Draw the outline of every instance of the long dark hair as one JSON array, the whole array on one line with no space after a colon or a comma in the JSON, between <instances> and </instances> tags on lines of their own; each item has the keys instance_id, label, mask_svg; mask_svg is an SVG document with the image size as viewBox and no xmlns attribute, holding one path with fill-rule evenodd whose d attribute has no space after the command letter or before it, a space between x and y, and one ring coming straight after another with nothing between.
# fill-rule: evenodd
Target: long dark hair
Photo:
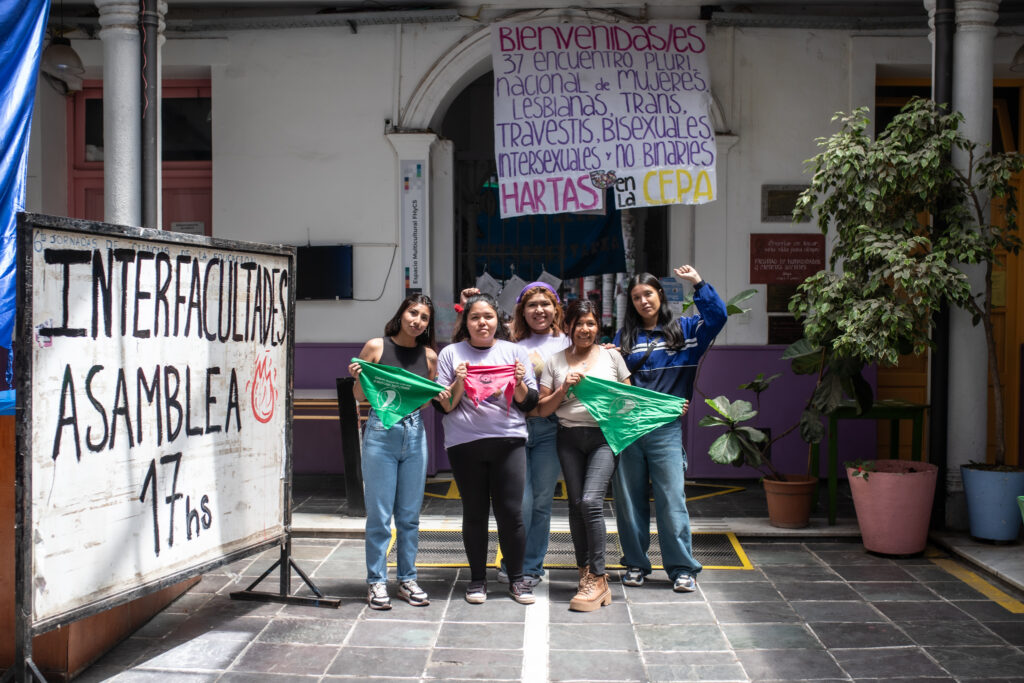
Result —
<instances>
[{"instance_id":1,"label":"long dark hair","mask_svg":"<svg viewBox=\"0 0 1024 683\"><path fill-rule=\"evenodd\" d=\"M394 315L386 324L384 330L385 336L391 337L397 335L401 330L401 319L406 310L413 305L425 305L428 309L430 315L426 329L417 336L415 340L417 344L426 346L435 351L437 350L434 326L434 309L432 301L426 294L414 293L405 298Z\"/></svg>"},{"instance_id":2,"label":"long dark hair","mask_svg":"<svg viewBox=\"0 0 1024 683\"><path fill-rule=\"evenodd\" d=\"M464 305L463 311L459 318L457 326L453 334L452 341L454 343L470 339L468 327L468 318L472 307L475 303L482 302L489 306L495 311L497 319L497 326L495 334L496 339L509 340L509 333L507 327L502 318L502 316L496 300L489 294L482 293L471 296L467 299Z\"/></svg>"},{"instance_id":3,"label":"long dark hair","mask_svg":"<svg viewBox=\"0 0 1024 683\"><path fill-rule=\"evenodd\" d=\"M568 307L566 314L566 320L565 325L569 339L573 347L575 347L574 332L579 319L587 315L592 315L600 328L600 319L601 313L597 305L594 301L587 299L579 299L571 302Z\"/></svg>"},{"instance_id":4,"label":"long dark hair","mask_svg":"<svg viewBox=\"0 0 1024 683\"><path fill-rule=\"evenodd\" d=\"M555 336L562 333L564 313L560 304L550 289L542 286L530 287L522 293L513 313L511 327L511 340L518 342L532 335L532 330L525 319L525 308L528 300L538 294L544 295L554 306L554 316L548 334Z\"/></svg>"},{"instance_id":5,"label":"long dark hair","mask_svg":"<svg viewBox=\"0 0 1024 683\"><path fill-rule=\"evenodd\" d=\"M661 326L661 330L665 338L666 345L671 349L679 349L684 345L685 340L677 319L674 319L668 306L665 293L658 278L647 272L634 275L628 280L626 292L628 304L626 308L620 339L620 348L622 352L628 354L636 344L638 333L643 326L643 321L633 304L631 294L634 288L639 285L647 285L655 289L659 297L660 305L657 316L657 324Z\"/></svg>"}]
</instances>

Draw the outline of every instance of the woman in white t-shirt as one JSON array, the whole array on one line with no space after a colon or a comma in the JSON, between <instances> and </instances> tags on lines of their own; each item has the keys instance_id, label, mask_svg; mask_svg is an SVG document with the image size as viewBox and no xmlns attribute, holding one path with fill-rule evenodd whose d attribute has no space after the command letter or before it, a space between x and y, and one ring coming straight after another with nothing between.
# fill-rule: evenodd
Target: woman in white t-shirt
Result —
<instances>
[{"instance_id":1,"label":"woman in white t-shirt","mask_svg":"<svg viewBox=\"0 0 1024 683\"><path fill-rule=\"evenodd\" d=\"M535 409L527 415L528 436L526 445L527 467L522 511L526 537L523 571L525 581L533 585L540 582L544 572L543 565L549 543L552 502L560 471L556 442L558 423L554 415L541 416ZM525 286L518 297L511 323L511 340L528 352L536 377L540 377L546 361L554 354L568 347L570 342L563 329L564 314L558 294L549 284L538 281Z\"/></svg>"},{"instance_id":2,"label":"woman in white t-shirt","mask_svg":"<svg viewBox=\"0 0 1024 683\"><path fill-rule=\"evenodd\" d=\"M540 382L538 410L542 415L554 412L559 422L557 442L559 459L568 494L570 510L570 526L580 578L578 592L570 602L570 609L577 611L592 611L612 602L605 566L606 527L603 512L604 496L616 466L616 459L600 428L580 401L567 393L584 375L628 384L630 374L620 354L597 344L600 332L600 309L590 300L578 300L568 307L566 325L572 346L549 358L544 367Z\"/></svg>"}]
</instances>

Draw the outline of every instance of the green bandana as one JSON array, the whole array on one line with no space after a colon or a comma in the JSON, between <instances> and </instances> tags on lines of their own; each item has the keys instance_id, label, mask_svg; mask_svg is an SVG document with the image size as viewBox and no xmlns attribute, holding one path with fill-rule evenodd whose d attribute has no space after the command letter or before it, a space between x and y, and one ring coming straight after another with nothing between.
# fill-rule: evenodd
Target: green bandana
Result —
<instances>
[{"instance_id":1,"label":"green bandana","mask_svg":"<svg viewBox=\"0 0 1024 683\"><path fill-rule=\"evenodd\" d=\"M570 392L578 398L598 424L613 452L617 455L634 441L657 428L678 418L682 413L686 400L658 392L613 381L584 376L578 384L570 388Z\"/></svg>"},{"instance_id":2,"label":"green bandana","mask_svg":"<svg viewBox=\"0 0 1024 683\"><path fill-rule=\"evenodd\" d=\"M374 409L385 428L390 428L399 421L445 389L442 385L400 368L368 362L354 357L351 361L359 363L362 369L359 375L359 382L368 401Z\"/></svg>"}]
</instances>

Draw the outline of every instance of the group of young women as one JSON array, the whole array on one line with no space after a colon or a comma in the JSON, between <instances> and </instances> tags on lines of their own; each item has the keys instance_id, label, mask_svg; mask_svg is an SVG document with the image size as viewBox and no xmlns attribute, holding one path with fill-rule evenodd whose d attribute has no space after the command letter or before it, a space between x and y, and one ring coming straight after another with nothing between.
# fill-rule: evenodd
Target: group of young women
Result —
<instances>
[{"instance_id":1,"label":"group of young women","mask_svg":"<svg viewBox=\"0 0 1024 683\"><path fill-rule=\"evenodd\" d=\"M522 290L508 331L494 299L473 289L462 290L462 312L451 344L436 353L432 304L424 294L407 297L385 327L385 337L369 340L360 353L361 360L399 367L438 382L444 389L432 403L443 412L445 446L463 505L462 534L470 571L465 600L476 605L487 600L486 560L489 516L493 506L502 558L497 580L507 582L509 597L522 604L534 603L533 589L542 579L549 535L552 500L560 471L565 481L579 583L569 609L589 612L612 602L605 562L604 494L612 482L625 585L640 586L651 571L648 481L654 493L656 525L665 569L676 592L692 592L701 565L694 559L684 489L686 463L680 419L655 429L615 456L593 417L570 391L584 376L632 384L686 399L691 398L697 362L727 321L725 303L690 265L674 270L676 277L693 285L697 314L673 319L658 277L643 272L628 282L630 304L612 346L600 345L600 312L590 300L572 301L564 312L557 292L545 282L530 283ZM362 457L367 512L366 537L368 604L373 609L389 609L386 560L392 516L396 527L398 596L416 607L430 604L427 594L417 585L415 561L427 459L426 436L418 410L386 430L372 410L364 431ZM355 362L348 368L354 377L361 371Z\"/></svg>"}]
</instances>

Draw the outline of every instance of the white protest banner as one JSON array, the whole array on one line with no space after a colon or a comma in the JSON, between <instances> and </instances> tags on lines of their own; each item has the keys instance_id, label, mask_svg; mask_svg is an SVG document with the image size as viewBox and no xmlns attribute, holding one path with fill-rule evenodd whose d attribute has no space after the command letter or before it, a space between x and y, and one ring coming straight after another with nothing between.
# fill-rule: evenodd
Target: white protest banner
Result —
<instances>
[{"instance_id":1,"label":"white protest banner","mask_svg":"<svg viewBox=\"0 0 1024 683\"><path fill-rule=\"evenodd\" d=\"M23 214L19 237L24 266L19 273L24 319L19 337L27 423L18 440L30 459L32 623L60 624L84 610L116 603L225 558L284 538L284 482L290 451L293 249L243 243Z\"/></svg>"},{"instance_id":2,"label":"white protest banner","mask_svg":"<svg viewBox=\"0 0 1024 683\"><path fill-rule=\"evenodd\" d=\"M716 143L710 112L710 84L704 23L617 24L535 23L497 24L492 27L492 58L495 81L494 103L495 145L501 216L586 211L603 208L605 188L613 187L617 207L705 203L716 199Z\"/></svg>"}]
</instances>

